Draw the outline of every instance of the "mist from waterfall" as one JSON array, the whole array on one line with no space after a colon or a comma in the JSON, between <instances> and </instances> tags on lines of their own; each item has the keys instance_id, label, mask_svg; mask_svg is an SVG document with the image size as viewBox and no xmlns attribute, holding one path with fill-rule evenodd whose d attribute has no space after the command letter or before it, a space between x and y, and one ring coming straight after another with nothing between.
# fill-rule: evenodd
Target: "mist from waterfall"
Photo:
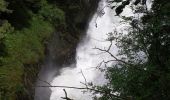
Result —
<instances>
[{"instance_id":1,"label":"mist from waterfall","mask_svg":"<svg viewBox=\"0 0 170 100\"><path fill-rule=\"evenodd\" d=\"M101 85L105 83L107 81L104 77L104 73L102 73L97 69L95 68L103 61L107 61L113 59L109 54L101 52L101 51L94 48L107 49L109 46L111 41L107 41L108 37L108 33L113 32L115 26L118 30L121 26L119 27L120 18L117 16L115 16L115 14L113 10L106 6L107 5L106 0L101 0L98 6L98 9L89 23L88 29L87 30L86 35L82 41L79 44L77 48L76 57L76 63L69 65L71 66L66 66L60 70L60 75L54 78L54 79L51 83L52 86L64 86L81 87L85 87L84 85L79 82L85 82L84 77L85 77L87 81L88 82L92 82L97 85ZM88 93L83 94L82 90L72 89L70 89L66 88L67 94L69 98L76 100L91 100L91 95L92 94ZM65 97L65 95L63 89L64 88L60 88L55 87L51 88L52 92L50 99L51 100L62 100L61 97ZM113 54L116 55L117 51L117 49L113 42L111 49ZM124 13L126 13L131 12L127 10L128 11ZM83 78L82 72L84 74Z\"/></svg>"}]
</instances>

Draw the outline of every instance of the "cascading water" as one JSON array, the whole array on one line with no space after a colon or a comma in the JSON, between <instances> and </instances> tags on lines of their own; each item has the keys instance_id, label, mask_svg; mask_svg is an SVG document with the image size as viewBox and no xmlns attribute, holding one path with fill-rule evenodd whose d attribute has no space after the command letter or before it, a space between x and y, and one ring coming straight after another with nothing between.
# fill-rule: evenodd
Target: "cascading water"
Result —
<instances>
[{"instance_id":1,"label":"cascading water","mask_svg":"<svg viewBox=\"0 0 170 100\"><path fill-rule=\"evenodd\" d=\"M97 85L101 85L107 82L107 81L104 77L104 73L100 72L96 67L103 61L113 60L113 58L108 54L107 53L97 49L95 48L99 48L103 50L107 50L110 47L111 53L116 56L118 49L114 44L116 43L113 40L113 44L111 47L110 46L110 41L107 40L109 36L108 32L109 33L113 32L114 34L115 28L117 32L120 31L125 33L128 31L123 29L125 28L123 27L128 27L128 23L120 24L121 18L117 16L116 15L114 11L114 10L109 7L107 7L107 0L101 0L98 6L98 10L97 11L92 18L90 22L87 30L86 35L82 41L79 44L77 48L76 55L76 63L74 63L69 66L64 66L59 70L55 68L57 67L55 66L61 66L55 64L55 59L53 62L53 54L55 50L50 51L44 66L39 74L40 74L40 79L42 80L38 80L37 85L43 85L48 87L49 85L45 82L50 82L53 77L56 76L50 84L51 85L54 86L60 86L64 87L62 88L60 87L52 87L50 88L52 92L50 98L50 100L61 100L61 97L65 97L65 92L64 94L63 88L65 87L62 86L76 87L85 87L84 85L79 82L92 82ZM65 88L67 92L67 96L72 99L77 100L91 100L92 98L91 93L85 93L84 95L81 89L77 89ZM37 87L35 93L35 100L47 100L49 99L50 91L48 88L41 87ZM127 6L121 14L121 15L130 16L134 16L130 7L131 6ZM147 0L147 6L149 10L151 7L151 0ZM52 44L60 41L54 41L50 44L49 48L53 48L54 44ZM53 40L58 40L56 35ZM115 63L109 63L110 65ZM102 65L99 67L103 67ZM45 95L41 95L44 94L45 92ZM57 77L56 75L57 72ZM59 73L60 70L60 74Z\"/></svg>"},{"instance_id":2,"label":"cascading water","mask_svg":"<svg viewBox=\"0 0 170 100\"><path fill-rule=\"evenodd\" d=\"M111 59L113 59L109 54L101 52L100 50L94 49L95 48L107 49L110 45L110 41L107 41L108 36L108 32L109 33L114 31L114 27L118 28L122 28L120 27L119 26L120 18L116 16L115 15L114 11L108 7L106 7L107 5L106 0L102 0L99 4L98 10L97 10L89 24L89 26L86 35L81 43L80 42L77 48L76 59L76 63L61 69L61 73L59 76L55 77L53 81L51 83L52 86L62 86L81 87L85 87L84 85L80 83L85 81L84 77L86 78L87 82L92 82L97 85L104 84L106 81L104 77L104 76L105 75L98 70L94 68L98 66L99 62L100 64L103 60L107 61ZM91 100L91 96L88 96L91 94L85 93L84 95L81 91L83 90L70 89L66 88L67 93L68 97L73 99L76 100ZM65 97L65 95L63 89L64 88L60 88L55 87L51 88L52 92L50 99L51 100L61 100L61 97ZM116 55L117 51L116 45L112 45L111 49L113 54ZM101 16L99 16L103 13L105 13Z\"/></svg>"}]
</instances>

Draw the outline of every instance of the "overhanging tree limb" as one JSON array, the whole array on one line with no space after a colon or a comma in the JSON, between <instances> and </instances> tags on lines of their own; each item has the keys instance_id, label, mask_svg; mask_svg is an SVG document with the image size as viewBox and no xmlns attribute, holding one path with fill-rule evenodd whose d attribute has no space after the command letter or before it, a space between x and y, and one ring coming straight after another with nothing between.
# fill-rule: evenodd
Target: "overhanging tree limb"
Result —
<instances>
[{"instance_id":1,"label":"overhanging tree limb","mask_svg":"<svg viewBox=\"0 0 170 100\"><path fill-rule=\"evenodd\" d=\"M107 92L99 90L87 87L79 87L65 86L34 86L37 87L42 87L47 88L51 87L60 88L68 88L73 89L86 90L90 90L95 92L107 94L105 93ZM123 100L127 100L127 98L126 97L122 97L114 94L112 93L108 94L116 98Z\"/></svg>"}]
</instances>

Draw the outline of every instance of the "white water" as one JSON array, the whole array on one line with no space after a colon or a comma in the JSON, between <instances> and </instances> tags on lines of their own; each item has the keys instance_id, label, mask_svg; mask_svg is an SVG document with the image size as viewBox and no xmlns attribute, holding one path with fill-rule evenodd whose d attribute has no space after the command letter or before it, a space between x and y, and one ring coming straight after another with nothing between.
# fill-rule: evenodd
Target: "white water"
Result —
<instances>
[{"instance_id":1,"label":"white water","mask_svg":"<svg viewBox=\"0 0 170 100\"><path fill-rule=\"evenodd\" d=\"M99 85L105 83L106 81L104 78L104 76L100 71L95 69L94 67L97 67L98 64L104 60L106 61L110 59L113 59L106 53L101 53L101 51L92 48L98 47L96 48L106 49L110 46L110 42L105 40L109 37L108 36L107 33L112 32L113 32L115 26L116 27L118 28L118 25L120 20L119 18L115 16L115 14L113 10L107 7L104 10L105 14L101 17L97 17L97 13L95 14L89 24L89 26L86 35L82 41L77 48L77 52L76 57L77 62L76 63L61 69L61 75L58 76L54 78L54 79L51 83L51 85L56 86L66 86L81 87L85 87L79 82L83 82L85 81L81 72L82 71L87 80L87 82L92 82ZM83 90L69 89L66 88L67 93L69 98L76 100L91 100L91 96L88 96L91 94L85 93L84 95L81 91ZM50 99L51 100L64 100L60 98L65 96L65 95L63 91L63 88L51 88L52 92ZM105 0L104 0L99 3L99 9L104 9L102 8L106 5ZM113 45L111 49L114 56L117 52L117 48ZM97 28L96 25L95 25L97 22Z\"/></svg>"}]
</instances>

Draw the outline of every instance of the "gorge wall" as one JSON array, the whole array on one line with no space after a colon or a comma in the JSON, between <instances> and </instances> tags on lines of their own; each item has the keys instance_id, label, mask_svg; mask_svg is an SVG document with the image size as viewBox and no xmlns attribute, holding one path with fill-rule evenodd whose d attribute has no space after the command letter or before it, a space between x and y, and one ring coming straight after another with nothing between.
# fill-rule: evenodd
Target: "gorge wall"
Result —
<instances>
[{"instance_id":1,"label":"gorge wall","mask_svg":"<svg viewBox=\"0 0 170 100\"><path fill-rule=\"evenodd\" d=\"M40 85L48 85L42 81L51 82L53 78L54 77L59 74L59 69L68 64L75 62L75 56L77 44L81 38L84 34L87 27L88 23L91 18L91 17L96 10L99 0L89 0L91 1L84 0L80 1L72 0L73 1L68 0L64 0L62 1L52 1L50 2L54 3L61 9L65 12L66 21L65 26L58 26L56 27L56 31L49 40L47 44L46 53L46 57L43 64L42 65L41 70L38 76L37 83L35 84ZM35 91L35 100L49 100L50 98L51 91L49 88L45 88L37 87Z\"/></svg>"}]
</instances>

